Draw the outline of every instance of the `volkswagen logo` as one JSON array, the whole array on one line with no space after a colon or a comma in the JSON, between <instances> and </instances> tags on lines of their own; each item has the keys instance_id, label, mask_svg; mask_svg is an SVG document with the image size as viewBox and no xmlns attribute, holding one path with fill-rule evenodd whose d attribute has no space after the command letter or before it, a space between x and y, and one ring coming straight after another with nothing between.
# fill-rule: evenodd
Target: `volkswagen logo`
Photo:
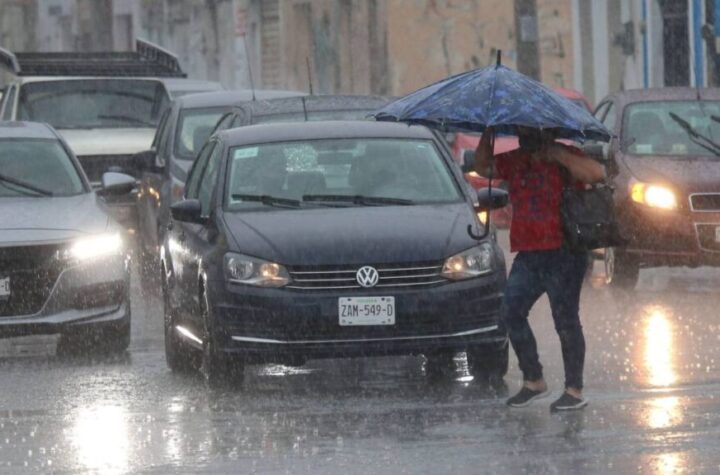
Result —
<instances>
[{"instance_id":1,"label":"volkswagen logo","mask_svg":"<svg viewBox=\"0 0 720 475\"><path fill-rule=\"evenodd\" d=\"M367 288L370 288L376 286L379 280L379 273L374 267L370 266L364 266L357 271L356 275L356 279L360 286Z\"/></svg>"}]
</instances>

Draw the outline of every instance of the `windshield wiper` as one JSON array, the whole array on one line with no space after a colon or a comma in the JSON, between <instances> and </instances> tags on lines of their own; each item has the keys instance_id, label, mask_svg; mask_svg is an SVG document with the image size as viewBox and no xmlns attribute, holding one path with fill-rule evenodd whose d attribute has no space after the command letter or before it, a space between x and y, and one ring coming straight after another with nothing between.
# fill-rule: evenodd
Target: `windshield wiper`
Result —
<instances>
[{"instance_id":1,"label":"windshield wiper","mask_svg":"<svg viewBox=\"0 0 720 475\"><path fill-rule=\"evenodd\" d=\"M297 200L271 196L271 195L238 194L231 194L232 199L237 200L256 202L259 202L265 205L270 206L288 208L301 208L301 202Z\"/></svg>"},{"instance_id":2,"label":"windshield wiper","mask_svg":"<svg viewBox=\"0 0 720 475\"><path fill-rule=\"evenodd\" d=\"M0 181L16 186L43 196L53 196L53 192L40 188L28 183L21 180L0 174ZM36 196L35 194L31 196Z\"/></svg>"},{"instance_id":3,"label":"windshield wiper","mask_svg":"<svg viewBox=\"0 0 720 475\"><path fill-rule=\"evenodd\" d=\"M356 205L369 206L398 205L411 205L415 204L414 201L405 199L385 197L379 197L359 195L304 195L302 200L303 202L328 203L351 203Z\"/></svg>"},{"instance_id":4,"label":"windshield wiper","mask_svg":"<svg viewBox=\"0 0 720 475\"><path fill-rule=\"evenodd\" d=\"M148 127L154 127L155 124L145 121L141 119L129 116L123 115L114 115L110 114L108 115L98 115L97 117L100 119L118 120L136 124L141 125Z\"/></svg>"},{"instance_id":5,"label":"windshield wiper","mask_svg":"<svg viewBox=\"0 0 720 475\"><path fill-rule=\"evenodd\" d=\"M685 131L692 142L718 156L720 156L720 144L701 134L696 130L686 121L673 112L669 112L669 116Z\"/></svg>"}]
</instances>

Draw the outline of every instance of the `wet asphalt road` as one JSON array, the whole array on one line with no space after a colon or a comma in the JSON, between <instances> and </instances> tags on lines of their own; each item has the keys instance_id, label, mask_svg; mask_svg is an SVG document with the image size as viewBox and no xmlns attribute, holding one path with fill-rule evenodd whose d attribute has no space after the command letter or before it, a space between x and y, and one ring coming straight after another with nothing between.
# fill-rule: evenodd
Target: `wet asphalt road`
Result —
<instances>
[{"instance_id":1,"label":"wet asphalt road","mask_svg":"<svg viewBox=\"0 0 720 475\"><path fill-rule=\"evenodd\" d=\"M505 384L492 387L475 383L465 372L463 355L458 356L455 376L435 383L425 379L421 357L312 361L302 368L251 366L242 390L209 390L199 377L174 375L165 367L159 302L153 291L144 292L134 283L133 343L127 356L109 360L61 359L55 356L55 336L0 341L0 473L124 473L128 472L281 473L720 473L720 269L660 269L643 272L635 294L617 294L599 284L600 271L584 290L581 310L588 346L586 381L590 405L583 413L550 415L548 399L524 410L508 410L503 399L519 387L520 376L514 357ZM557 396L562 386L561 358L546 299L540 302L531 315L547 377Z\"/></svg>"}]
</instances>

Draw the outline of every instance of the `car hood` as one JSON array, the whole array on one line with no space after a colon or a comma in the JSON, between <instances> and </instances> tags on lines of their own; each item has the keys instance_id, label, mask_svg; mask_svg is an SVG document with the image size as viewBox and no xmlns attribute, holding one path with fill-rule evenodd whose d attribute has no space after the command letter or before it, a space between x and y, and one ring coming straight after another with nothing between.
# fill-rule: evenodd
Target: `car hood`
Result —
<instances>
[{"instance_id":1,"label":"car hood","mask_svg":"<svg viewBox=\"0 0 720 475\"><path fill-rule=\"evenodd\" d=\"M129 155L150 149L155 132L154 128L99 128L97 129L59 129L58 131L77 156L94 155Z\"/></svg>"},{"instance_id":2,"label":"car hood","mask_svg":"<svg viewBox=\"0 0 720 475\"><path fill-rule=\"evenodd\" d=\"M681 188L688 192L703 192L716 191L720 185L720 158L698 158L655 156L624 156L624 161L633 176L640 181L652 183L668 183Z\"/></svg>"},{"instance_id":3,"label":"car hood","mask_svg":"<svg viewBox=\"0 0 720 475\"><path fill-rule=\"evenodd\" d=\"M464 204L399 207L395 206L375 207L325 208L305 210L287 210L260 212L224 213L224 219L229 231L236 241L234 251L287 265L353 265L432 261L438 261L471 247L477 243L467 232L468 225L476 222L471 208Z\"/></svg>"},{"instance_id":4,"label":"car hood","mask_svg":"<svg viewBox=\"0 0 720 475\"><path fill-rule=\"evenodd\" d=\"M94 193L86 193L81 195L66 197L38 198L34 197L0 198L0 216L4 216L0 223L0 246L15 245L19 243L31 243L54 242L69 239L83 235L102 232L108 228L109 219Z\"/></svg>"}]
</instances>

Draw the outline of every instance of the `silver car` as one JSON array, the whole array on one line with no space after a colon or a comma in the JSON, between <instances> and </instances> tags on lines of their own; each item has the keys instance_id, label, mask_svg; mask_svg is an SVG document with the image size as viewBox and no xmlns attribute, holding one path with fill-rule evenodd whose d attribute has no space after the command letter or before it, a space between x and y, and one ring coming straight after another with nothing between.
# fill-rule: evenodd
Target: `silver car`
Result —
<instances>
[{"instance_id":1,"label":"silver car","mask_svg":"<svg viewBox=\"0 0 720 475\"><path fill-rule=\"evenodd\" d=\"M34 334L61 334L61 348L77 351L95 348L110 352L125 351L130 341L129 255L124 244L124 230L110 217L103 196L128 194L134 186L135 178L117 173L105 173L102 178L102 189L94 192L77 159L57 132L46 124L23 122L0 122L0 259L0 338Z\"/></svg>"}]
</instances>

